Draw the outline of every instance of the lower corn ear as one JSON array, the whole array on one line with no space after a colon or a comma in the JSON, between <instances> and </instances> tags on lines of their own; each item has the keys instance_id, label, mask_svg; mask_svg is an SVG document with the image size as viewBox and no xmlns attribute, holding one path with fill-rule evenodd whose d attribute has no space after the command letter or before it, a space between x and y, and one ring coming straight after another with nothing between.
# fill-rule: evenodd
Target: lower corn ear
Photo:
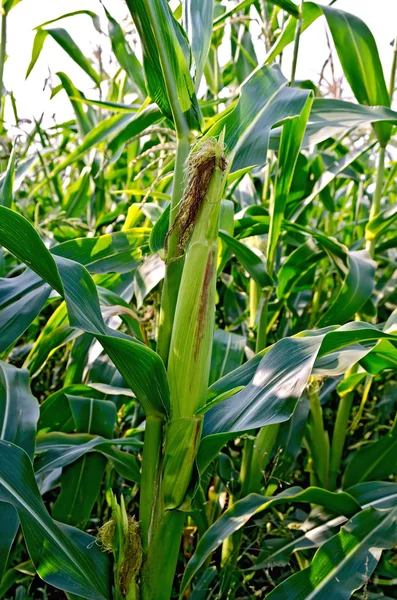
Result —
<instances>
[{"instance_id":1,"label":"lower corn ear","mask_svg":"<svg viewBox=\"0 0 397 600\"><path fill-rule=\"evenodd\" d=\"M142 563L142 555L141 534L139 524L134 518L127 515L123 496L121 496L119 505L113 493L111 493L111 502L112 514L111 519L100 528L98 532L97 541L100 547L105 551L113 554L114 558L114 576L116 593L115 600L136 600L138 591L136 581L140 571Z\"/></svg>"}]
</instances>

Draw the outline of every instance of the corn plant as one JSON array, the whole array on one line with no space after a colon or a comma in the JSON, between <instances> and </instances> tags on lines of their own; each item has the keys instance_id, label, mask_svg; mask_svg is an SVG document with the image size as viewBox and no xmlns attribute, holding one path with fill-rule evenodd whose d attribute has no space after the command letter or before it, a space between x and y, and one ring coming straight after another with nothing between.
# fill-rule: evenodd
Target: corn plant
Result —
<instances>
[{"instance_id":1,"label":"corn plant","mask_svg":"<svg viewBox=\"0 0 397 600\"><path fill-rule=\"evenodd\" d=\"M165 0L125 0L134 28L129 35L103 5L101 16L86 10L76 11L98 29L106 21L112 60L108 67L85 56L59 21L77 16L74 12L37 26L28 77L49 37L91 78L97 93L89 98L61 71L51 92L67 94L75 119L48 127L36 120L29 134L13 140L11 124L3 123L0 192L0 597L67 598L147 600L265 597L271 599L384 598L396 579L397 509L397 433L395 372L397 355L396 239L396 166L389 156L397 115L392 108L397 52L395 43L390 81L387 86L374 39L365 22L330 5L282 0L237 2L229 11L218 0L185 0L175 9ZM355 102L336 99L323 87L296 79L300 39L306 28L323 15ZM18 2L3 1L0 52L1 112L9 101L19 125L16 101L3 85L7 14ZM267 59L258 65L250 21L259 21ZM285 74L281 53L293 44L292 72ZM229 45L231 59L223 67L221 45Z\"/></svg>"}]
</instances>

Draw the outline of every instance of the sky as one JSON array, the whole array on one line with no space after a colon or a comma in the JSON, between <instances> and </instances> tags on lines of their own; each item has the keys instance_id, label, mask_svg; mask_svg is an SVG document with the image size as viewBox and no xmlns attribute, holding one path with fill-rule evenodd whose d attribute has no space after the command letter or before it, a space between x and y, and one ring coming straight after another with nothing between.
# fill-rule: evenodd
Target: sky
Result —
<instances>
[{"instance_id":1,"label":"sky","mask_svg":"<svg viewBox=\"0 0 397 600\"><path fill-rule=\"evenodd\" d=\"M54 87L59 83L55 73L63 70L87 96L92 98L96 97L93 82L51 38L47 38L42 52L36 65L26 81L25 74L30 61L34 36L34 28L46 21L73 11L85 9L95 12L100 16L102 29L106 31L106 20L100 0L22 0L11 12L8 18L7 53L8 59L5 66L4 83L7 90L13 91L16 98L20 119L39 118L43 112L46 116L46 125L50 124L54 114L57 123L72 118L71 108L64 91L50 99L50 87L44 83L50 77ZM387 82L389 78L392 55L391 43L397 33L397 0L337 0L335 7L355 14L365 21L375 37ZM318 75L328 54L325 19L321 17L302 34L296 78L318 80ZM91 18L86 15L79 15L62 20L53 26L66 28L87 57L92 56L98 46L102 46L105 65L109 54L109 44L107 39L94 28ZM123 26L131 29L127 6L123 0L103 0L108 10ZM287 78L290 72L292 45L283 52L283 69ZM260 64L265 55L265 49L262 43L258 41L255 46ZM341 75L341 69L336 57L336 74ZM228 57L224 51L221 61L226 62ZM6 119L13 119L9 109L6 114ZM230 8L233 3L224 1Z\"/></svg>"}]
</instances>

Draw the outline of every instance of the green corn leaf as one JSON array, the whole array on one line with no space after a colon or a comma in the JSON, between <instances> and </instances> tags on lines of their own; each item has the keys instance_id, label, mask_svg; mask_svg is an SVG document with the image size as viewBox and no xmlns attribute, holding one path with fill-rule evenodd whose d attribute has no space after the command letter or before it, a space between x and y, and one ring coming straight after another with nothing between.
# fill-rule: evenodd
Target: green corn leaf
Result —
<instances>
[{"instance_id":1,"label":"green corn leaf","mask_svg":"<svg viewBox=\"0 0 397 600\"><path fill-rule=\"evenodd\" d=\"M267 498L258 494L251 494L238 501L223 514L210 528L200 540L195 553L186 567L181 585L181 592L185 590L191 579L207 558L224 540L247 523L255 514L277 505L292 502L309 502L324 506L335 513L348 516L352 516L360 510L360 505L347 494L330 492L314 487L303 490L297 486L284 491L272 498Z\"/></svg>"},{"instance_id":2,"label":"green corn leaf","mask_svg":"<svg viewBox=\"0 0 397 600\"><path fill-rule=\"evenodd\" d=\"M72 105L76 118L76 120L80 135L83 137L89 133L93 126L88 114L83 109L82 103L85 99L84 95L76 88L68 76L62 72L57 72L57 75L60 80L62 85L68 96Z\"/></svg>"},{"instance_id":3,"label":"green corn leaf","mask_svg":"<svg viewBox=\"0 0 397 600\"><path fill-rule=\"evenodd\" d=\"M138 310L143 304L144 300L147 296L159 283L164 278L165 270L165 265L163 260L158 255L154 254L146 259L136 270L134 278L134 288Z\"/></svg>"},{"instance_id":4,"label":"green corn leaf","mask_svg":"<svg viewBox=\"0 0 397 600\"><path fill-rule=\"evenodd\" d=\"M49 584L68 592L94 600L110 600L111 596L109 557L96 546L94 538L76 529L54 522L47 512L38 490L31 463L26 453L20 448L8 442L0 441L0 499L14 506L18 513L28 550L39 576Z\"/></svg>"},{"instance_id":5,"label":"green corn leaf","mask_svg":"<svg viewBox=\"0 0 397 600\"><path fill-rule=\"evenodd\" d=\"M35 65L43 47L45 40L48 36L52 37L62 48L85 72L94 82L99 87L102 79L92 65L91 61L87 58L66 30L62 28L51 28L49 29L40 29L37 31L33 49L32 58L31 62L28 67L27 76L29 75Z\"/></svg>"},{"instance_id":6,"label":"green corn leaf","mask_svg":"<svg viewBox=\"0 0 397 600\"><path fill-rule=\"evenodd\" d=\"M343 517L328 518L324 523L317 525L315 519L306 521L292 540L289 536L285 538L266 539L263 549L251 569L258 570L274 566L283 566L290 562L291 554L296 551L319 547L327 540L338 532L339 526L346 522L348 518ZM368 483L360 484L346 490L348 494L357 500L363 509L372 506L379 509L386 509L394 507L397 494L397 484L379 481Z\"/></svg>"},{"instance_id":7,"label":"green corn leaf","mask_svg":"<svg viewBox=\"0 0 397 600\"><path fill-rule=\"evenodd\" d=\"M343 481L344 487L350 487L365 481L383 479L396 472L397 468L396 449L397 451L397 437L394 431L376 441L362 447L355 452L348 464Z\"/></svg>"},{"instance_id":8,"label":"green corn leaf","mask_svg":"<svg viewBox=\"0 0 397 600\"><path fill-rule=\"evenodd\" d=\"M261 253L257 253L252 250L245 244L235 239L224 231L220 231L219 236L234 254L239 261L261 288L264 288L272 285L272 280L269 276L266 270L265 258Z\"/></svg>"},{"instance_id":9,"label":"green corn leaf","mask_svg":"<svg viewBox=\"0 0 397 600\"><path fill-rule=\"evenodd\" d=\"M35 443L36 428L39 415L39 408L37 400L30 391L29 378L26 370L17 368L0 361L0 439L13 443L24 449L29 456L33 458ZM0 501L0 581L6 567L9 553L19 526L19 520L14 508L6 503Z\"/></svg>"},{"instance_id":10,"label":"green corn leaf","mask_svg":"<svg viewBox=\"0 0 397 600\"><path fill-rule=\"evenodd\" d=\"M189 72L190 50L185 33L174 17L166 0L127 0L127 4L130 11L141 40L143 52L143 63L147 90L153 101L157 103L164 115L169 118L174 117L177 129L182 131L184 121L191 129L200 129L201 121L200 111L196 97L193 82Z\"/></svg>"},{"instance_id":11,"label":"green corn leaf","mask_svg":"<svg viewBox=\"0 0 397 600\"><path fill-rule=\"evenodd\" d=\"M169 393L167 377L163 363L158 355L142 344L135 341L130 337L107 328L102 317L96 287L85 267L64 257L56 256L56 262L34 229L25 218L6 208L0 206L0 243L21 260L30 266L66 299L70 325L95 335L128 383L132 388L148 413L156 413L163 414L169 408ZM22 246L19 242L19 235L24 235L29 243Z\"/></svg>"},{"instance_id":12,"label":"green corn leaf","mask_svg":"<svg viewBox=\"0 0 397 600\"><path fill-rule=\"evenodd\" d=\"M281 267L278 274L277 295L279 299L288 298L293 291L299 286L300 281L305 277L308 272L318 265L319 261L327 254L322 250L310 238L308 240L296 248L287 258Z\"/></svg>"},{"instance_id":13,"label":"green corn leaf","mask_svg":"<svg viewBox=\"0 0 397 600\"><path fill-rule=\"evenodd\" d=\"M84 456L63 470L61 481L61 491L53 507L52 514L53 518L65 523L83 528L88 520L100 489L102 478L107 464L106 457L91 454ZM76 426L76 433L80 432L99 435L108 438L112 438L116 419L116 408L113 402L75 396L68 396L70 407Z\"/></svg>"},{"instance_id":14,"label":"green corn leaf","mask_svg":"<svg viewBox=\"0 0 397 600\"><path fill-rule=\"evenodd\" d=\"M51 254L73 260L85 266L90 273L107 273L111 272L126 273L134 270L140 262L142 255L140 248L147 243L150 231L150 228L133 228L133 229L116 232L97 237L87 238L77 238L67 241L55 246L51 250Z\"/></svg>"},{"instance_id":15,"label":"green corn leaf","mask_svg":"<svg viewBox=\"0 0 397 600\"><path fill-rule=\"evenodd\" d=\"M312 104L312 96L309 96L303 109L299 116L287 120L283 127L280 143L278 162L277 175L274 196L271 206L270 214L271 218L268 238L267 251L268 268L270 273L273 272L276 248L281 231L281 227L287 201L298 156L303 139L309 114Z\"/></svg>"},{"instance_id":16,"label":"green corn leaf","mask_svg":"<svg viewBox=\"0 0 397 600\"><path fill-rule=\"evenodd\" d=\"M197 92L199 87L210 47L212 35L212 26L214 10L214 0L184 0L183 5L183 19L185 30L191 46L195 64L195 87Z\"/></svg>"},{"instance_id":17,"label":"green corn leaf","mask_svg":"<svg viewBox=\"0 0 397 600\"><path fill-rule=\"evenodd\" d=\"M265 66L255 70L252 74L242 85L240 98L235 105L226 109L225 114L221 114L215 123L206 134L206 136L218 136L225 127L225 147L227 154L230 154L233 161L231 171L236 171L251 166L265 164L270 132L272 127L283 120L299 116L305 107L310 91L286 87L287 81L278 69Z\"/></svg>"},{"instance_id":18,"label":"green corn leaf","mask_svg":"<svg viewBox=\"0 0 397 600\"><path fill-rule=\"evenodd\" d=\"M68 435L61 433L50 433L38 437L37 453L39 457L35 464L36 473L42 473L73 464L89 453L96 452L100 453L107 457L114 465L117 471L121 465L123 474L122 476L131 481L140 481L140 471L138 463L135 457L131 454L115 449L114 446L121 446L130 447L134 449L140 449L142 443L133 438L110 439L86 434Z\"/></svg>"},{"instance_id":19,"label":"green corn leaf","mask_svg":"<svg viewBox=\"0 0 397 600\"><path fill-rule=\"evenodd\" d=\"M211 359L210 384L217 380L240 365L243 359L244 351L246 343L246 338L238 334L221 329L216 329L214 335Z\"/></svg>"},{"instance_id":20,"label":"green corn leaf","mask_svg":"<svg viewBox=\"0 0 397 600\"><path fill-rule=\"evenodd\" d=\"M346 77L358 101L363 104L370 106L390 106L390 101L376 44L371 32L365 23L356 16L344 11L310 2L305 2L303 8L302 32L320 16L324 14L331 32L336 49ZM286 26L267 56L265 62L270 64L294 38L296 20L291 16ZM389 125L375 125L375 130L381 143L385 144L390 136L391 130Z\"/></svg>"},{"instance_id":21,"label":"green corn leaf","mask_svg":"<svg viewBox=\"0 0 397 600\"><path fill-rule=\"evenodd\" d=\"M13 278L0 279L0 352L4 352L13 345L29 326L41 311L47 300L51 290L50 286L43 282L36 274L27 269L23 274Z\"/></svg>"},{"instance_id":22,"label":"green corn leaf","mask_svg":"<svg viewBox=\"0 0 397 600\"><path fill-rule=\"evenodd\" d=\"M119 24L110 14L105 8L106 15L108 20L108 29L113 51L121 67L125 70L134 89L143 98L147 96L142 67L139 61L131 49L125 38L123 31Z\"/></svg>"},{"instance_id":23,"label":"green corn leaf","mask_svg":"<svg viewBox=\"0 0 397 600\"><path fill-rule=\"evenodd\" d=\"M159 120L160 114L158 110L153 105L147 107L137 114L133 113L117 114L101 121L86 135L81 144L77 149L70 153L51 173L51 177L54 177L68 166L83 156L94 147L114 137L113 142L112 151L115 151L116 139L119 147L131 137L140 133L148 127ZM125 133L125 139L121 137L115 137L120 132Z\"/></svg>"},{"instance_id":24,"label":"green corn leaf","mask_svg":"<svg viewBox=\"0 0 397 600\"><path fill-rule=\"evenodd\" d=\"M393 205L386 208L379 213L371 220L367 224L365 228L365 234L366 240L378 239L383 233L387 232L390 226L395 220L397 217L397 205Z\"/></svg>"},{"instance_id":25,"label":"green corn leaf","mask_svg":"<svg viewBox=\"0 0 397 600\"><path fill-rule=\"evenodd\" d=\"M292 600L322 598L326 595L336 600L344 600L350 598L352 593L364 585L375 568L381 555L382 549L393 547L397 538L397 509L391 509L382 511L370 508L355 516L341 529L340 533L328 540L316 553L309 567L290 577L274 589L267 597L272 600L288 598Z\"/></svg>"},{"instance_id":26,"label":"green corn leaf","mask_svg":"<svg viewBox=\"0 0 397 600\"><path fill-rule=\"evenodd\" d=\"M366 251L352 251L348 253L348 270L341 288L337 296L328 310L321 318L318 323L318 327L325 327L337 323L343 323L353 317L360 309L369 298L374 288L375 264Z\"/></svg>"}]
</instances>

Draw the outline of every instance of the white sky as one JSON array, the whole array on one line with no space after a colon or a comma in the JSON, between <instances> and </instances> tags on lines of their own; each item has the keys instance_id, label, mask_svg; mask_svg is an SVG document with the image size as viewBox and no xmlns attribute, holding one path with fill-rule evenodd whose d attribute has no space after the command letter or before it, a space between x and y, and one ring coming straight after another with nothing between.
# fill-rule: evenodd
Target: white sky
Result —
<instances>
[{"instance_id":1,"label":"white sky","mask_svg":"<svg viewBox=\"0 0 397 600\"><path fill-rule=\"evenodd\" d=\"M90 79L51 38L47 38L41 55L31 75L25 80L26 69L30 61L34 34L33 28L48 20L76 10L87 9L100 15L103 30L107 30L106 20L99 0L23 0L11 12L8 18L8 38L7 49L8 59L5 66L4 82L7 89L14 92L16 99L20 118L40 117L43 111L48 119L55 113L58 122L71 118L73 114L65 93L61 92L51 101L49 88L43 89L46 78L51 73L54 86L60 83L55 75L56 71L64 71L73 81L76 86L84 91L88 97L95 97L94 86ZM335 7L351 12L363 19L371 29L377 43L387 82L388 81L392 56L391 42L397 33L397 0L337 0ZM302 35L297 72L297 79L309 78L317 82L321 67L328 54L325 33L325 20L322 16ZM97 32L88 16L81 15L60 21L53 27L65 27L86 55L91 56L100 43L106 56L109 47L106 38ZM128 24L128 10L124 0L103 0L109 11L121 23ZM289 77L292 46L284 51L283 67ZM264 57L266 51L260 42L256 45L259 61ZM9 109L6 114L6 119L13 119Z\"/></svg>"}]
</instances>

